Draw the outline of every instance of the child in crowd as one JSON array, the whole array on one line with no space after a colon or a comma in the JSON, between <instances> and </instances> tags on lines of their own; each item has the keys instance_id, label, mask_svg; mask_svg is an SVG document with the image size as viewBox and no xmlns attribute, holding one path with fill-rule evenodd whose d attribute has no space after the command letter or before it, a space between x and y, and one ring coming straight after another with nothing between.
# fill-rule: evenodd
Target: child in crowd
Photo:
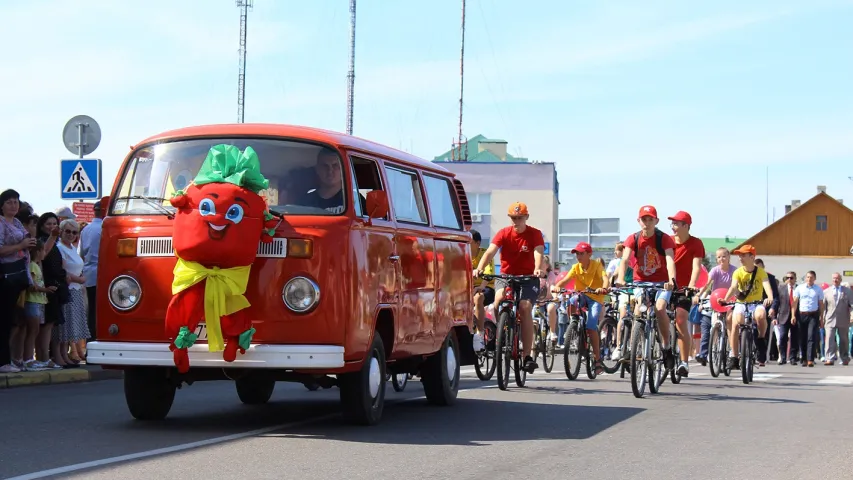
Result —
<instances>
[{"instance_id":1,"label":"child in crowd","mask_svg":"<svg viewBox=\"0 0 853 480\"><path fill-rule=\"evenodd\" d=\"M43 241L38 240L36 245L30 249L30 272L34 284L26 291L22 320L14 333L13 340L14 344L17 348L12 352L17 357L13 360L16 366L24 371L37 371L44 370L48 367L42 362L36 361L34 357L36 339L41 325L45 322L44 309L47 302L47 293L52 293L56 291L56 287L45 287L41 264L45 254Z\"/></svg>"}]
</instances>

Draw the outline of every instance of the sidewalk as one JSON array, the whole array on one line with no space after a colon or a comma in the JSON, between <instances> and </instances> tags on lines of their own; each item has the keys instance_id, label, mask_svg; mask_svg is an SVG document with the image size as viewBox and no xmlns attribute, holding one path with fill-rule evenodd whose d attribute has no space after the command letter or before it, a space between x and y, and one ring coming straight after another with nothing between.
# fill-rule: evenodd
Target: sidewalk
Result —
<instances>
[{"instance_id":1,"label":"sidewalk","mask_svg":"<svg viewBox=\"0 0 853 480\"><path fill-rule=\"evenodd\" d=\"M122 370L105 370L98 366L91 366L83 364L80 368L31 372L27 372L0 374L0 389L39 385L55 384L77 382L85 382L112 379L121 379L123 374Z\"/></svg>"}]
</instances>

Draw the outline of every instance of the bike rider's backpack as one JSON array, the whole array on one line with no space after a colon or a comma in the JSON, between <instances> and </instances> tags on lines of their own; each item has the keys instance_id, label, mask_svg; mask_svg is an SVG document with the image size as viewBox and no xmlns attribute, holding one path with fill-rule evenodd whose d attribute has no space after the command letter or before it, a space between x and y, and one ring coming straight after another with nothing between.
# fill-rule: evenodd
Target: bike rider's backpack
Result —
<instances>
[{"instance_id":1,"label":"bike rider's backpack","mask_svg":"<svg viewBox=\"0 0 853 480\"><path fill-rule=\"evenodd\" d=\"M661 257L665 257L665 251L662 245L662 241L664 233L660 230L656 228L655 231L655 246L657 251ZM635 259L639 260L638 248L640 239L640 232L636 232L634 235L634 253Z\"/></svg>"}]
</instances>

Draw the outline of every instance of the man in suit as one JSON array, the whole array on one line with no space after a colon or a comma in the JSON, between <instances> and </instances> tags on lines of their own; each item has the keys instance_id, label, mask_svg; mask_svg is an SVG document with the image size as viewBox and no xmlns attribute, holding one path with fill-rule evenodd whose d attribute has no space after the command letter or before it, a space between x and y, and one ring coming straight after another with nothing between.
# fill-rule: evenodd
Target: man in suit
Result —
<instances>
[{"instance_id":1,"label":"man in suit","mask_svg":"<svg viewBox=\"0 0 853 480\"><path fill-rule=\"evenodd\" d=\"M759 366L764 367L767 360L768 347L772 338L772 329L771 322L767 322L767 331L764 332L763 338L756 339L756 344L758 351L758 356ZM778 282L775 276L767 272L766 268L762 259L757 258L754 263L766 271L773 295L773 301L768 312L772 320L773 313L778 310L779 300L779 295ZM763 292L763 300L767 298L766 292ZM773 352L771 351L771 357Z\"/></svg>"},{"instance_id":2,"label":"man in suit","mask_svg":"<svg viewBox=\"0 0 853 480\"><path fill-rule=\"evenodd\" d=\"M796 324L792 324L790 320L792 315L791 311L793 304L793 292L796 287L796 274L788 271L784 278L784 283L779 286L778 291L778 310L769 312L772 318L775 313L773 323L776 335L779 354L778 364L782 365L786 364L789 357L789 337L790 339L790 360L792 365L797 365L799 346L798 329ZM793 315L798 316L798 312L795 311Z\"/></svg>"},{"instance_id":3,"label":"man in suit","mask_svg":"<svg viewBox=\"0 0 853 480\"><path fill-rule=\"evenodd\" d=\"M826 333L825 360L824 365L833 365L840 351L842 365L848 365L850 349L848 344L850 323L853 310L853 291L848 287L841 286L841 276L838 272L832 274L832 285L825 292L825 300L824 317L822 323ZM836 333L840 338L840 346L836 340Z\"/></svg>"}]
</instances>

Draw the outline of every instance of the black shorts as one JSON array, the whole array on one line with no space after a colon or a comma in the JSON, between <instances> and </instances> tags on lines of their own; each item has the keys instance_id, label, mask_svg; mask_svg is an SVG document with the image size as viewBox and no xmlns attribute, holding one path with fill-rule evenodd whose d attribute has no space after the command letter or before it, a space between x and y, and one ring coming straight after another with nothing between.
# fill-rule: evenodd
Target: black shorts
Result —
<instances>
[{"instance_id":1,"label":"black shorts","mask_svg":"<svg viewBox=\"0 0 853 480\"><path fill-rule=\"evenodd\" d=\"M537 278L528 280L519 282L521 286L521 291L519 300L527 300L534 304L540 295L540 282ZM507 281L499 279L495 279L495 289L505 289L508 285Z\"/></svg>"},{"instance_id":2,"label":"black shorts","mask_svg":"<svg viewBox=\"0 0 853 480\"><path fill-rule=\"evenodd\" d=\"M681 308L689 312L692 307L692 298L690 295L682 294L675 294L675 292L672 296L671 303L675 308Z\"/></svg>"}]
</instances>

